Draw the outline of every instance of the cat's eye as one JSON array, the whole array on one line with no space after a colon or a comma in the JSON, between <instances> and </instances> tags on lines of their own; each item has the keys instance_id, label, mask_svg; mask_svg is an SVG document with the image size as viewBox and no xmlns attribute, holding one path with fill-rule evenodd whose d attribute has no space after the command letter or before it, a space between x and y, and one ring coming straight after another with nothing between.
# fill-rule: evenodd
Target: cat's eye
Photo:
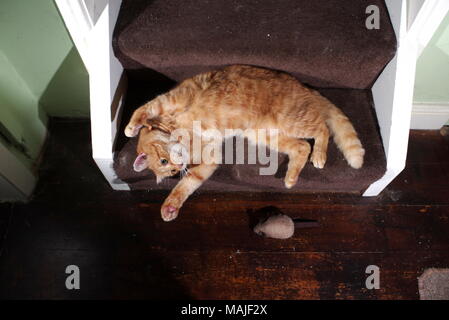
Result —
<instances>
[{"instance_id":1,"label":"cat's eye","mask_svg":"<svg viewBox=\"0 0 449 320\"><path fill-rule=\"evenodd\" d=\"M166 159L161 159L160 161L162 165L166 165L168 162L168 160Z\"/></svg>"}]
</instances>

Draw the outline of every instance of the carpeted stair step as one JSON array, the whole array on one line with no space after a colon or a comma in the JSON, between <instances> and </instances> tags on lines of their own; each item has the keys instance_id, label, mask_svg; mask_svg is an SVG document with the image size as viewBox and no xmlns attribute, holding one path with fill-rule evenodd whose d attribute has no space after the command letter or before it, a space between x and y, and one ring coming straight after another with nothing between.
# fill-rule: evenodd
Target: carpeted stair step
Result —
<instances>
[{"instance_id":1,"label":"carpeted stair step","mask_svg":"<svg viewBox=\"0 0 449 320\"><path fill-rule=\"evenodd\" d=\"M223 165L201 189L219 191L266 191L289 192L318 191L361 192L385 173L386 161L379 133L370 90L372 84L396 52L396 38L383 0L353 0L349 1L331 0L258 1L254 0L179 1L169 0L144 1L140 0L124 0L114 33L113 47L117 56L125 68L129 79L129 84L122 127L126 124L133 110L159 93L166 91L178 81L201 72L234 63L256 65L285 71L295 76L301 81L315 87L345 112L352 121L366 150L365 163L362 169L356 170L349 167L334 143L330 141L327 164L321 171L308 164L303 171L298 184L291 191L283 188L283 176L287 158L281 154L279 171L273 176L259 176L258 165ZM135 154L136 139L125 140L122 133L116 147L117 155L114 167L119 178L129 184L132 189L171 189L178 180L169 178L165 183L157 185L153 175L147 170L138 174L131 169ZM377 5L380 10L380 29L368 30L365 25L367 5Z\"/></svg>"},{"instance_id":2,"label":"carpeted stair step","mask_svg":"<svg viewBox=\"0 0 449 320\"><path fill-rule=\"evenodd\" d=\"M141 68L150 68L178 81L196 74L219 66L231 64L251 64L286 71L312 86L363 89L369 88L389 60L394 56L396 48L395 35L383 0L213 0L209 1L187 0L124 0L114 33L113 45L115 53L126 69ZM366 8L370 5L376 5L380 10L380 29L367 30L365 22L367 17Z\"/></svg>"}]
</instances>

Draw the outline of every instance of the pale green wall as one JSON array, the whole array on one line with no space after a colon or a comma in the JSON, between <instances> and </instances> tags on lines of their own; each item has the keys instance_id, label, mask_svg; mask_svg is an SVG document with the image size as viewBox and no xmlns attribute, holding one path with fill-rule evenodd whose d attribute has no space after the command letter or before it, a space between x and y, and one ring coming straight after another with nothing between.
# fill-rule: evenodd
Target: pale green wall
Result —
<instances>
[{"instance_id":1,"label":"pale green wall","mask_svg":"<svg viewBox=\"0 0 449 320\"><path fill-rule=\"evenodd\" d=\"M0 0L0 48L4 53L27 84L30 90L41 102L45 111L54 116L89 116L89 109L88 76L83 64L72 42L54 3L52 0Z\"/></svg>"},{"instance_id":2,"label":"pale green wall","mask_svg":"<svg viewBox=\"0 0 449 320\"><path fill-rule=\"evenodd\" d=\"M449 104L449 13L439 27L428 45L424 50L417 63L414 97L414 102L419 103L424 103Z\"/></svg>"},{"instance_id":3,"label":"pale green wall","mask_svg":"<svg viewBox=\"0 0 449 320\"><path fill-rule=\"evenodd\" d=\"M46 134L47 116L70 117L89 117L89 99L88 74L73 44L55 5L53 0L0 0L0 121L17 140L25 145L31 160L24 160L28 166L37 158Z\"/></svg>"}]
</instances>

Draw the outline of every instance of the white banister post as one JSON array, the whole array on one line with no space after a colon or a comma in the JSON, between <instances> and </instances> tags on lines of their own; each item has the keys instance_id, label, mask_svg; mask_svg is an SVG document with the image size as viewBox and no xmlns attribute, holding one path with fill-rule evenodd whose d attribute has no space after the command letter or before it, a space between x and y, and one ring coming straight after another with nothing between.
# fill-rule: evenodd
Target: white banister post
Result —
<instances>
[{"instance_id":1,"label":"white banister post","mask_svg":"<svg viewBox=\"0 0 449 320\"><path fill-rule=\"evenodd\" d=\"M96 1L86 0L55 0L58 7L89 74L90 104L90 110L92 145L92 156L106 179L114 189L129 190L128 185L118 180L113 169L113 146L117 132L117 116L120 112L121 105L118 106L113 118L112 106L123 71L123 67L114 55L112 47L112 38L114 29L120 9L121 0L100 0Z\"/></svg>"},{"instance_id":2,"label":"white banister post","mask_svg":"<svg viewBox=\"0 0 449 320\"><path fill-rule=\"evenodd\" d=\"M86 6L84 0L54 0L63 19L67 29L75 45L86 68L89 72L89 60L88 35L93 27L93 23L90 17L88 8Z\"/></svg>"},{"instance_id":3,"label":"white banister post","mask_svg":"<svg viewBox=\"0 0 449 320\"><path fill-rule=\"evenodd\" d=\"M398 41L398 49L396 55L383 71L373 86L372 90L374 103L387 160L387 170L383 177L369 186L363 196L377 196L405 167L412 110L416 63L418 56L429 40L449 9L449 0L425 0L408 30L407 25L407 0L387 0L386 2Z\"/></svg>"}]
</instances>

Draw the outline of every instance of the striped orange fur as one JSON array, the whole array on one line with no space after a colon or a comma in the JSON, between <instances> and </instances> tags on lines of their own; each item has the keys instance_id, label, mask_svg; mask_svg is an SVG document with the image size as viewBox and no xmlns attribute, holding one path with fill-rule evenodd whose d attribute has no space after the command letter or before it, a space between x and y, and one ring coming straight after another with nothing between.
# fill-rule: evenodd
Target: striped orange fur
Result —
<instances>
[{"instance_id":1,"label":"striped orange fur","mask_svg":"<svg viewBox=\"0 0 449 320\"><path fill-rule=\"evenodd\" d=\"M351 167L358 169L363 166L364 150L355 130L350 121L341 110L316 91L306 87L293 77L285 73L250 66L235 65L219 70L200 74L184 81L172 90L157 97L136 110L125 130L125 134L129 137L136 136L142 126L147 128L140 133L137 153L146 155L145 161L137 164L136 168L150 168L159 179L179 173L181 167L171 162L169 155L170 145L169 140L170 132L179 128L184 128L194 135L192 128L193 121L201 120L201 130L216 129L224 134L224 129L279 129L278 151L289 155L289 164L284 182L288 189L296 184L300 173L309 158L315 167L323 168L326 161L329 136L333 135L335 142ZM216 165L201 164L190 169L190 173L185 176L173 190L162 207L162 217L167 221L174 219L185 200L214 172ZM313 151L305 139L315 139ZM167 163L162 164L160 159L166 159ZM150 130L156 127L160 130Z\"/></svg>"}]
</instances>

